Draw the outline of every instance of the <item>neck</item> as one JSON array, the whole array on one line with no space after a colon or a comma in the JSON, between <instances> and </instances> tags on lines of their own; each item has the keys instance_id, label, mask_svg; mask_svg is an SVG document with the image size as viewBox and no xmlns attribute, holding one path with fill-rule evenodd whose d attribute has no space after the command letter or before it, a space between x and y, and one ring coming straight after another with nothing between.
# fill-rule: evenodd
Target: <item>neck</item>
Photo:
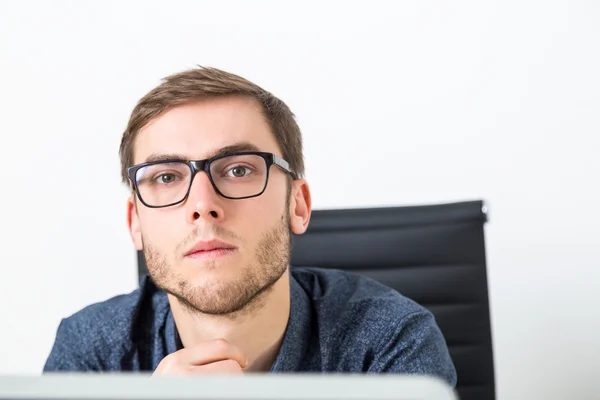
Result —
<instances>
[{"instance_id":1,"label":"neck","mask_svg":"<svg viewBox=\"0 0 600 400\"><path fill-rule=\"evenodd\" d=\"M241 310L232 315L210 315L191 311L179 302L177 298L169 294L168 297L178 332L184 347L192 347L208 340L223 339L240 348L249 361L246 371L269 371L279 351L288 322L290 311L289 270L274 284L271 289L261 294L249 308Z\"/></svg>"}]
</instances>

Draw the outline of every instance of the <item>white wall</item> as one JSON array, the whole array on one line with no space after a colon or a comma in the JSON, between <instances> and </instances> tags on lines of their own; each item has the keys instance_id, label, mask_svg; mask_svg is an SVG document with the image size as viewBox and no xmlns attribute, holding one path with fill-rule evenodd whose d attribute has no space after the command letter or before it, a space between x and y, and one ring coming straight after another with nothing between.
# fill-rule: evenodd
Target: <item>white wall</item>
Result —
<instances>
[{"instance_id":1,"label":"white wall","mask_svg":"<svg viewBox=\"0 0 600 400\"><path fill-rule=\"evenodd\" d=\"M308 175L317 208L420 204L483 198L489 202L491 222L486 228L498 391L499 400L588 398L600 396L596 382L600 373L600 304L593 290L600 290L600 161L600 3L596 1L517 1L289 2L254 2L37 2L0 1L0 111L1 233L0 373L39 373L48 354L59 320L86 305L136 288L135 258L125 226L125 190L119 183L118 145L129 114L137 99L166 75L199 64L220 67L254 80L285 100L296 113L304 133Z\"/></svg>"}]
</instances>

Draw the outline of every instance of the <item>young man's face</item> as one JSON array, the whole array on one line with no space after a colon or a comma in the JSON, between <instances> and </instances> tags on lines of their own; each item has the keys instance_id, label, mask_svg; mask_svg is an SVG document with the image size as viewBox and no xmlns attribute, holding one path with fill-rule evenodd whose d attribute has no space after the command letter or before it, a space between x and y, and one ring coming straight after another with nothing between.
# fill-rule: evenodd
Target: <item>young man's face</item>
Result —
<instances>
[{"instance_id":1,"label":"young man's face","mask_svg":"<svg viewBox=\"0 0 600 400\"><path fill-rule=\"evenodd\" d=\"M236 200L225 198L216 193L206 173L198 172L193 180L188 198L178 205L162 208L148 208L135 198L129 198L128 217L132 238L137 248L144 250L149 273L159 287L178 298L185 305L207 314L227 314L243 308L280 278L286 272L289 261L291 232L301 234L306 229L310 212L310 198L307 185L303 180L294 181L288 196L287 174L276 166L271 166L265 193L257 197ZM185 159L200 160L212 157L216 152L229 146L252 145L260 151L283 155L257 103L247 98L228 97L208 99L172 109L156 118L138 132L134 150L134 164L144 163L151 156L178 155ZM233 249L187 253L200 242L208 245L214 240L222 242Z\"/></svg>"}]
</instances>

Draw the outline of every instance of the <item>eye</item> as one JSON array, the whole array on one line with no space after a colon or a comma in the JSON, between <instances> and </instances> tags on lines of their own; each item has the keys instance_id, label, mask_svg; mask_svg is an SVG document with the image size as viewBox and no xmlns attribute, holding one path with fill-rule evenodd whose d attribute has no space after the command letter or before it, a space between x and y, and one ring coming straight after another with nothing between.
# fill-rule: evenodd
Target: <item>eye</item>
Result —
<instances>
[{"instance_id":1,"label":"eye","mask_svg":"<svg viewBox=\"0 0 600 400\"><path fill-rule=\"evenodd\" d=\"M227 171L226 176L239 178L244 177L253 172L250 168L243 166L237 166L232 168Z\"/></svg>"},{"instance_id":2,"label":"eye","mask_svg":"<svg viewBox=\"0 0 600 400\"><path fill-rule=\"evenodd\" d=\"M177 180L177 176L173 175L175 174L171 174L163 173L165 174L161 174L154 178L154 181L159 182L157 183L167 184L171 183Z\"/></svg>"}]
</instances>

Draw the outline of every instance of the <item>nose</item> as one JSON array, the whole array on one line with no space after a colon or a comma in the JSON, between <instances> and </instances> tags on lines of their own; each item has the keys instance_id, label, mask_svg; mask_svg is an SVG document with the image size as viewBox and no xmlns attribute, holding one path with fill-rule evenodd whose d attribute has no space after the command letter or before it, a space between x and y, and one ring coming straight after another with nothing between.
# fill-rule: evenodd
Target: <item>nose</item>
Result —
<instances>
[{"instance_id":1,"label":"nose","mask_svg":"<svg viewBox=\"0 0 600 400\"><path fill-rule=\"evenodd\" d=\"M194 223L201 219L204 219L211 222L216 222L224 218L224 209L222 203L222 199L215 190L206 172L200 171L194 177L186 203L188 219L190 223Z\"/></svg>"}]
</instances>

